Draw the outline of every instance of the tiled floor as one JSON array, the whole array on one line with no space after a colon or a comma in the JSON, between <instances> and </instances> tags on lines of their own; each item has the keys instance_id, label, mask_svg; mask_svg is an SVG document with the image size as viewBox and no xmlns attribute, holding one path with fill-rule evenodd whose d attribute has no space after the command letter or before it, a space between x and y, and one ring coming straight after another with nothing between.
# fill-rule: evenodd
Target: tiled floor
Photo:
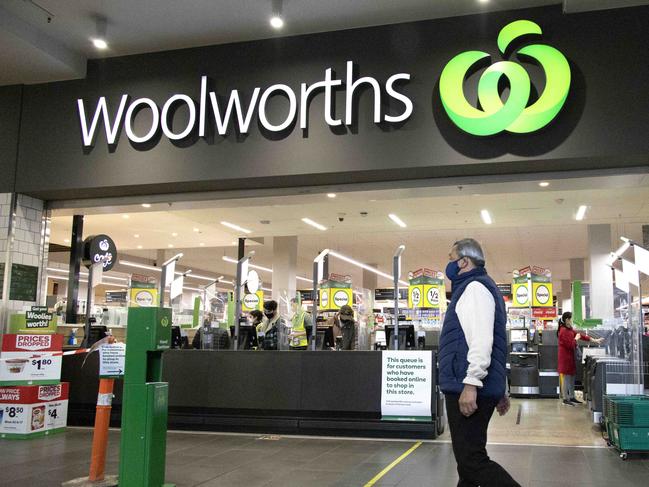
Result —
<instances>
[{"instance_id":1,"label":"tiled floor","mask_svg":"<svg viewBox=\"0 0 649 487\"><path fill-rule=\"evenodd\" d=\"M279 437L266 437L242 435L201 434L171 432L168 436L167 459L167 481L175 483L178 487L255 486L280 487L305 486L362 486L413 445L413 441L390 441ZM603 442L590 427L583 410L557 406L556 401L517 401L508 417L494 420L490 436L496 443L489 446L490 455L508 469L523 486L535 487L582 486L649 486L649 456L635 457L623 463L616 453L603 447ZM59 485L63 481L87 475L92 431L85 429L69 429L65 434L31 441L0 441L0 486L38 487ZM457 478L451 446L444 436L439 441L425 442L374 485L408 487L427 486L456 486ZM111 431L107 473L117 474L118 465L119 431ZM521 405L521 422L517 425L517 407ZM582 446L557 446L582 441ZM556 446L544 446L554 438ZM586 433L578 430L585 427Z\"/></svg>"}]
</instances>

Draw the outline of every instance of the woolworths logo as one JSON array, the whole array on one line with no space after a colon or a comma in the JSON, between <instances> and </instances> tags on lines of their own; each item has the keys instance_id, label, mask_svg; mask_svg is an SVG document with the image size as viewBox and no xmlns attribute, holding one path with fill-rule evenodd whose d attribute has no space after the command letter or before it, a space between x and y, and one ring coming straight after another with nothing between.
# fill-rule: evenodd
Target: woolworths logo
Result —
<instances>
[{"instance_id":1,"label":"woolworths logo","mask_svg":"<svg viewBox=\"0 0 649 487\"><path fill-rule=\"evenodd\" d=\"M451 120L461 129L471 134L479 136L489 136L505 131L517 133L529 133L539 130L553 120L561 109L568 95L571 79L569 63L563 54L553 47L542 44L534 44L522 48L516 52L534 59L544 70L546 81L545 88L536 101L528 107L531 91L531 80L526 70L518 63L511 61L496 62L486 69L480 78L478 86L478 97L480 108L476 108L467 101L463 92L463 85L468 73L478 62L490 57L488 53L480 51L467 51L456 56L445 66L440 79L440 94L443 105ZM513 41L525 35L541 35L543 30L535 23L528 20L519 20L509 24L500 31L497 42L500 51L504 54ZM504 103L501 99L499 85L504 76L507 80L510 88L509 95Z\"/></svg>"}]
</instances>

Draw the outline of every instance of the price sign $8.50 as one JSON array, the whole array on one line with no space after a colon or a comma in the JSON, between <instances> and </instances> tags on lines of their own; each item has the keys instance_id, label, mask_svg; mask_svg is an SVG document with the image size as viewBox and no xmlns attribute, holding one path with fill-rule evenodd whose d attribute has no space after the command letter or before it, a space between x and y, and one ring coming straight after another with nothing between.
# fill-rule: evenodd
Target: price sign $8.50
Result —
<instances>
[{"instance_id":1,"label":"price sign $8.50","mask_svg":"<svg viewBox=\"0 0 649 487\"><path fill-rule=\"evenodd\" d=\"M14 418L18 414L20 414L24 412L24 411L23 407L16 407L10 406L12 407L6 406L5 411L10 418Z\"/></svg>"}]
</instances>

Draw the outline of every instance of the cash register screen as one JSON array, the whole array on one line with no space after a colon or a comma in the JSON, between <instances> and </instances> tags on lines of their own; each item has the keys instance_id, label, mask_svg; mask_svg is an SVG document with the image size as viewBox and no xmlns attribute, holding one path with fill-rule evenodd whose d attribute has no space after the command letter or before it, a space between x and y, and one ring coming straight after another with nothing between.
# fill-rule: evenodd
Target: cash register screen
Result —
<instances>
[{"instance_id":1,"label":"cash register screen","mask_svg":"<svg viewBox=\"0 0 649 487\"><path fill-rule=\"evenodd\" d=\"M510 332L511 339L511 343L526 343L528 340L528 330L526 329L511 329Z\"/></svg>"}]
</instances>

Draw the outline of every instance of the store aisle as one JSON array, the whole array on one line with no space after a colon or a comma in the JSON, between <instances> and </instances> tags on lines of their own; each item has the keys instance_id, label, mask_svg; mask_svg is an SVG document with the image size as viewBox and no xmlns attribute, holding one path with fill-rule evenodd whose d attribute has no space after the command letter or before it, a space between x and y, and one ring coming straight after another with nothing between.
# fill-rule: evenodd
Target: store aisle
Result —
<instances>
[{"instance_id":1,"label":"store aisle","mask_svg":"<svg viewBox=\"0 0 649 487\"><path fill-rule=\"evenodd\" d=\"M411 441L395 441L357 440L187 433L172 432L168 434L167 481L176 483L178 487L255 486L310 487L323 486L362 487L416 443ZM649 482L649 457L622 462L614 452L601 448L491 445L490 454L508 469L523 486L535 487L623 485L627 487L646 486ZM91 433L89 429L70 429L67 433L51 438L17 442L1 441L0 486L50 487L60 485L61 481L87 475ZM456 486L457 478L450 443L443 441L424 442L373 485L407 487ZM119 431L111 431L107 473L117 473Z\"/></svg>"}]
</instances>

